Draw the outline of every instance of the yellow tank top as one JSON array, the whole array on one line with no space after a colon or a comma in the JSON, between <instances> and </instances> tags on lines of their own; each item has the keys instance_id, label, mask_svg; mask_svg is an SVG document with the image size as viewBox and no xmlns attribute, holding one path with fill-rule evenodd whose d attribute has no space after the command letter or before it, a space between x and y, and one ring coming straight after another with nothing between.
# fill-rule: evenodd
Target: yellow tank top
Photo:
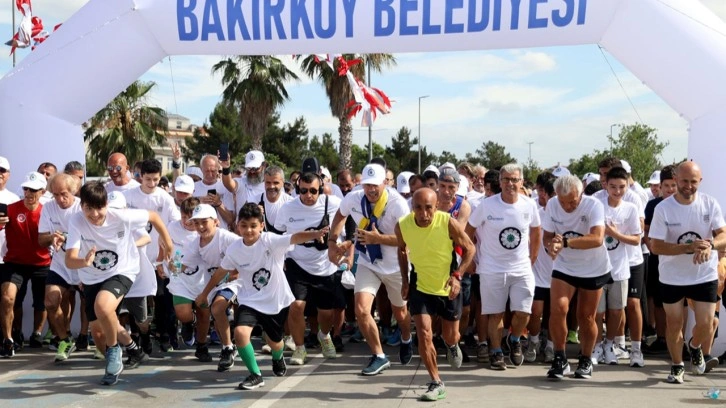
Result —
<instances>
[{"instance_id":1,"label":"yellow tank top","mask_svg":"<svg viewBox=\"0 0 726 408\"><path fill-rule=\"evenodd\" d=\"M399 222L401 232L409 252L409 261L413 264L417 277L417 289L423 293L439 296L448 296L448 290L445 286L449 278L452 260L453 242L449 236L448 222L451 216L447 212L436 211L432 222L427 228L422 228L416 225L413 212L403 217Z\"/></svg>"}]
</instances>

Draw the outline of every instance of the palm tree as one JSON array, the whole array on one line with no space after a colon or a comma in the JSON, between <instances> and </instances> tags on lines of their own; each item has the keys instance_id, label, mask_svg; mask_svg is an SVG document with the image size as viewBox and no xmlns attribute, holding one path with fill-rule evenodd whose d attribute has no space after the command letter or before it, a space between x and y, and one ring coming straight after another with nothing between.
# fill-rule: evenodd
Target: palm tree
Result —
<instances>
[{"instance_id":1,"label":"palm tree","mask_svg":"<svg viewBox=\"0 0 726 408\"><path fill-rule=\"evenodd\" d=\"M222 77L221 81L225 88L223 92L224 100L238 107L243 131L252 137L252 149L261 150L263 137L267 130L269 119L276 109L290 99L284 83L290 80L298 80L298 76L292 71L279 59L273 56L237 56L222 60L213 66L212 74L221 73Z\"/></svg>"},{"instance_id":2,"label":"palm tree","mask_svg":"<svg viewBox=\"0 0 726 408\"><path fill-rule=\"evenodd\" d=\"M167 129L166 113L163 109L147 105L148 94L157 84L153 82L143 82L137 80L112 100L109 104L94 115L85 126L84 140L88 143L88 153L89 159L104 168L108 157L113 153L120 152L124 154L131 165L137 161L155 157L152 146L159 146L165 141L164 133Z\"/></svg>"},{"instance_id":3,"label":"palm tree","mask_svg":"<svg viewBox=\"0 0 726 408\"><path fill-rule=\"evenodd\" d=\"M338 61L334 60L335 70L331 70L327 64L319 63L314 55L309 55L300 61L302 70L311 78L318 79L324 86L330 103L331 114L339 120L339 137L340 169L351 169L352 133L353 129L345 106L354 98L346 77L338 75L337 70ZM390 54L364 54L360 55L350 54L344 54L343 57L347 60L355 58L361 58L363 62L350 67L350 70L357 79L364 80L367 66L373 71L381 73L384 68L393 67L396 63L395 57Z\"/></svg>"}]
</instances>

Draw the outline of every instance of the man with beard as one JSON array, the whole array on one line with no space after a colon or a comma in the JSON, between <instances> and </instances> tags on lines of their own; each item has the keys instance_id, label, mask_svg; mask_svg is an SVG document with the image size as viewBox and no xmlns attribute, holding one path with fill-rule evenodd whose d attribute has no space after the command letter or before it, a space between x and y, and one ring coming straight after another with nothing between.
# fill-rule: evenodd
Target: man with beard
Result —
<instances>
[{"instance_id":1,"label":"man with beard","mask_svg":"<svg viewBox=\"0 0 726 408\"><path fill-rule=\"evenodd\" d=\"M109 156L107 163L107 170L111 180L104 186L108 194L113 191L123 192L140 186L138 182L132 178L129 172L130 167L129 167L127 159L125 155L121 153L114 153Z\"/></svg>"},{"instance_id":2,"label":"man with beard","mask_svg":"<svg viewBox=\"0 0 726 408\"><path fill-rule=\"evenodd\" d=\"M263 182L263 175L267 166L262 152L256 150L252 150L245 155L245 175L240 178L233 178L231 174L230 165L230 161L219 161L222 165L222 180L227 190L235 195L236 208L241 208L246 202L258 203L262 194L265 193L266 188Z\"/></svg>"}]
</instances>

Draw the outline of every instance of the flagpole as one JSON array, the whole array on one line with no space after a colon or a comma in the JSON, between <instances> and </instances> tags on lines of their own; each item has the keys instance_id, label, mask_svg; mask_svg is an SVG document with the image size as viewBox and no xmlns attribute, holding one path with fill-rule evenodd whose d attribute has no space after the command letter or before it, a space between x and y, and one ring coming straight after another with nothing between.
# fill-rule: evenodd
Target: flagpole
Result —
<instances>
[{"instance_id":1,"label":"flagpole","mask_svg":"<svg viewBox=\"0 0 726 408\"><path fill-rule=\"evenodd\" d=\"M12 20L12 26L11 41L15 34L16 27L15 22L15 1L11 0ZM13 68L15 67L16 63L16 55L14 51L12 55L13 63Z\"/></svg>"}]
</instances>

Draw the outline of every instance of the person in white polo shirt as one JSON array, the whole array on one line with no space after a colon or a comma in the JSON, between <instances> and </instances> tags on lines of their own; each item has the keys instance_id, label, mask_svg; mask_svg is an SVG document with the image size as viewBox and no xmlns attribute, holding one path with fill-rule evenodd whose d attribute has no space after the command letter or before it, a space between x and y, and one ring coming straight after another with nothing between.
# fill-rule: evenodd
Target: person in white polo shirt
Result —
<instances>
[{"instance_id":1,"label":"person in white polo shirt","mask_svg":"<svg viewBox=\"0 0 726 408\"><path fill-rule=\"evenodd\" d=\"M238 178L233 178L230 167L231 163L229 160L220 162L222 166L222 180L225 187L229 192L235 196L236 208L241 208L245 203L250 202L257 203L265 190L263 175L267 166L262 152L255 150L251 150L245 156L245 176Z\"/></svg>"},{"instance_id":2,"label":"person in white polo shirt","mask_svg":"<svg viewBox=\"0 0 726 408\"><path fill-rule=\"evenodd\" d=\"M524 359L522 345L520 339L528 323L532 306L535 284L532 266L538 255L541 238L540 218L535 202L519 193L523 182L521 165L515 164L507 164L500 169L501 193L482 201L469 219L466 232L473 241L477 240L477 251L480 255L476 273L479 275L482 307L482 314L488 315L488 334L490 341L490 364L493 369L502 370L506 369L501 344L504 315L508 301L512 312L511 332L507 337L510 353L510 360L516 366L520 366Z\"/></svg>"},{"instance_id":3,"label":"person in white polo shirt","mask_svg":"<svg viewBox=\"0 0 726 408\"><path fill-rule=\"evenodd\" d=\"M356 247L359 252L356 275L355 291L355 308L358 325L367 342L372 354L367 366L362 371L362 375L376 375L390 366L390 362L383 352L377 326L370 312L376 295L381 284L385 285L395 318L401 331L401 342L399 353L400 362L405 365L411 360L412 354L410 319L405 301L401 297L402 280L396 252L397 242L394 229L399 219L409 213L406 201L391 188L387 186L385 169L377 164L367 164L362 171L362 190L353 191L344 197L332 223L331 236L336 237L341 234L348 216L352 216L358 227L356 235ZM328 254L330 261L337 264L344 255L345 249L340 247L334 238L328 241Z\"/></svg>"},{"instance_id":4,"label":"person in white polo shirt","mask_svg":"<svg viewBox=\"0 0 726 408\"><path fill-rule=\"evenodd\" d=\"M200 162L203 178L195 183L195 188L193 196L199 198L202 204L206 204L212 206L217 213L219 222L221 228L229 230L229 226L234 225L235 213L235 206L234 195L228 192L222 181L219 179L220 163L217 157L212 155L204 155Z\"/></svg>"},{"instance_id":5,"label":"person in white polo shirt","mask_svg":"<svg viewBox=\"0 0 726 408\"><path fill-rule=\"evenodd\" d=\"M682 332L682 325L685 318L684 298L692 301L695 318L693 336L688 342L691 359L691 368L694 375L704 375L706 365L701 345L712 339L712 323L717 304L718 275L717 268L717 252L726 249L726 226L720 206L714 198L697 191L703 176L700 167L694 162L684 162L678 166L674 176L678 187L676 193L656 206L649 232L649 238L653 252L659 256L660 289L667 320L666 339L672 362L668 382L683 384L684 370L682 354L684 340Z\"/></svg>"}]
</instances>

